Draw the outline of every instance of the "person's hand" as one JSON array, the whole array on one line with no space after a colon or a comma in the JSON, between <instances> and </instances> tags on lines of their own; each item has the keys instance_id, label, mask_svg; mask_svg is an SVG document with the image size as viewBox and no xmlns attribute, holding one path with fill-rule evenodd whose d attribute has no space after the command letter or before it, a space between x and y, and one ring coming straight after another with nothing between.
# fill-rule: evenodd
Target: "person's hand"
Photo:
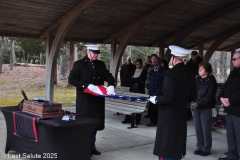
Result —
<instances>
[{"instance_id":1,"label":"person's hand","mask_svg":"<svg viewBox=\"0 0 240 160\"><path fill-rule=\"evenodd\" d=\"M92 92L97 91L97 87L95 85L91 84L89 84L87 88Z\"/></svg>"},{"instance_id":2,"label":"person's hand","mask_svg":"<svg viewBox=\"0 0 240 160\"><path fill-rule=\"evenodd\" d=\"M108 86L107 89L107 95L115 95L114 88L114 86Z\"/></svg>"},{"instance_id":3,"label":"person's hand","mask_svg":"<svg viewBox=\"0 0 240 160\"><path fill-rule=\"evenodd\" d=\"M220 100L225 107L229 107L230 105L228 98L225 98L221 97Z\"/></svg>"},{"instance_id":4,"label":"person's hand","mask_svg":"<svg viewBox=\"0 0 240 160\"><path fill-rule=\"evenodd\" d=\"M158 96L151 96L149 99L150 102L154 104L156 104L156 97Z\"/></svg>"},{"instance_id":5,"label":"person's hand","mask_svg":"<svg viewBox=\"0 0 240 160\"><path fill-rule=\"evenodd\" d=\"M190 105L190 110L192 111L196 111L198 107L197 103L195 102L191 102Z\"/></svg>"}]
</instances>

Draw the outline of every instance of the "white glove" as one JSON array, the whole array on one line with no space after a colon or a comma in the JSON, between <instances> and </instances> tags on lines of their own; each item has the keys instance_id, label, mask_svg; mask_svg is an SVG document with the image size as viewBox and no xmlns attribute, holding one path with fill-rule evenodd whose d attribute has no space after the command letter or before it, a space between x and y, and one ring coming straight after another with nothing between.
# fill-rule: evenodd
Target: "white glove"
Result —
<instances>
[{"instance_id":1,"label":"white glove","mask_svg":"<svg viewBox=\"0 0 240 160\"><path fill-rule=\"evenodd\" d=\"M95 85L91 84L89 84L87 88L92 92L96 92L97 91L97 87Z\"/></svg>"},{"instance_id":2,"label":"white glove","mask_svg":"<svg viewBox=\"0 0 240 160\"><path fill-rule=\"evenodd\" d=\"M149 99L150 102L154 104L156 104L156 97L158 96L151 96Z\"/></svg>"},{"instance_id":3,"label":"white glove","mask_svg":"<svg viewBox=\"0 0 240 160\"><path fill-rule=\"evenodd\" d=\"M114 86L108 86L107 89L107 95L115 95L114 88Z\"/></svg>"}]
</instances>

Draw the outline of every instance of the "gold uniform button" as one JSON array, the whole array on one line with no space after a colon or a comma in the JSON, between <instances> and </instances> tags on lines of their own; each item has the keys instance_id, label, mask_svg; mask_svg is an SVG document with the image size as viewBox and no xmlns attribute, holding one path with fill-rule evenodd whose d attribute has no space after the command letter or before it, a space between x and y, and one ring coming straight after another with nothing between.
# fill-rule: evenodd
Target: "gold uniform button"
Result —
<instances>
[{"instance_id":1,"label":"gold uniform button","mask_svg":"<svg viewBox=\"0 0 240 160\"><path fill-rule=\"evenodd\" d=\"M94 69L94 66L93 67Z\"/></svg>"},{"instance_id":2,"label":"gold uniform button","mask_svg":"<svg viewBox=\"0 0 240 160\"><path fill-rule=\"evenodd\" d=\"M95 77L94 78L95 80Z\"/></svg>"},{"instance_id":3,"label":"gold uniform button","mask_svg":"<svg viewBox=\"0 0 240 160\"><path fill-rule=\"evenodd\" d=\"M84 85L82 85L82 88L84 88Z\"/></svg>"},{"instance_id":4,"label":"gold uniform button","mask_svg":"<svg viewBox=\"0 0 240 160\"><path fill-rule=\"evenodd\" d=\"M98 78L100 78L99 76Z\"/></svg>"}]
</instances>

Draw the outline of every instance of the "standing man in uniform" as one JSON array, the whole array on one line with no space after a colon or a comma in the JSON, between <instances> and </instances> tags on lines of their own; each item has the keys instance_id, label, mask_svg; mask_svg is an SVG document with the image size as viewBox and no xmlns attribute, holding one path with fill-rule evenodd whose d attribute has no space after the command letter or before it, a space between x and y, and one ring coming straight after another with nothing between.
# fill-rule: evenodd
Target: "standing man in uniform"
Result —
<instances>
[{"instance_id":1,"label":"standing man in uniform","mask_svg":"<svg viewBox=\"0 0 240 160\"><path fill-rule=\"evenodd\" d=\"M227 113L226 118L226 132L228 147L228 156L224 158L219 158L219 160L239 160L240 158L240 52L235 52L232 58L232 61L234 68L230 73L219 95L219 97L224 107L225 112Z\"/></svg>"},{"instance_id":2,"label":"standing man in uniform","mask_svg":"<svg viewBox=\"0 0 240 160\"><path fill-rule=\"evenodd\" d=\"M92 117L101 121L94 134L91 145L91 154L98 155L102 154L96 149L95 143L97 130L103 130L105 126L104 127L105 121L105 97L99 97L86 93L84 93L84 89L88 88L91 91L96 91L97 85L104 85L104 81L108 82L107 92L108 96L114 94L115 81L111 73L107 69L103 61L97 60L97 58L100 52L99 46L95 45L87 45L87 55L82 59L75 62L73 68L70 73L68 81L72 85L76 87L76 94L77 92L76 101L76 113L86 116Z\"/></svg>"},{"instance_id":3,"label":"standing man in uniform","mask_svg":"<svg viewBox=\"0 0 240 160\"><path fill-rule=\"evenodd\" d=\"M133 73L134 74L136 67L135 65L131 63L131 57L127 57L126 62L126 63L121 66L120 74L121 86L130 87L130 83L129 81L132 77Z\"/></svg>"},{"instance_id":4,"label":"standing man in uniform","mask_svg":"<svg viewBox=\"0 0 240 160\"><path fill-rule=\"evenodd\" d=\"M155 142L154 150L153 154L158 156L160 160L181 160L186 153L186 150L187 122L186 121L187 115L186 111L187 103L195 99L196 95L195 81L194 77L189 75L191 73L185 65L184 63L187 59L187 55L189 54L189 51L183 48L176 46L171 45L169 48L171 51L172 56L170 60L174 68L168 70L165 74L162 86L162 94L157 96L152 96L149 101L157 105L159 110L158 117L157 130Z\"/></svg>"}]
</instances>

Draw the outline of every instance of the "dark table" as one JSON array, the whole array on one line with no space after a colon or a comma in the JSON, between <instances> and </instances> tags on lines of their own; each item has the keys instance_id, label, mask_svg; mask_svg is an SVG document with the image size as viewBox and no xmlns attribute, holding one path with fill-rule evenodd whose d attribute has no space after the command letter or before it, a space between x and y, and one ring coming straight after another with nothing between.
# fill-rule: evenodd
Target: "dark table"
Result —
<instances>
[{"instance_id":1,"label":"dark table","mask_svg":"<svg viewBox=\"0 0 240 160\"><path fill-rule=\"evenodd\" d=\"M93 132L95 131L99 122L97 119L86 117L80 116L76 116L76 120L62 121L62 117L49 119L40 120L36 122L38 137L38 142L31 141L18 136L14 136L13 132L14 132L12 112L17 110L17 106L13 106L9 107L4 107L0 108L5 118L7 130L7 137L6 142L5 153L7 154L10 150L15 151L20 153L26 157L32 157L32 159L36 159L36 155L37 157L41 156L41 159L76 160L90 160L90 146Z\"/></svg>"}]
</instances>

